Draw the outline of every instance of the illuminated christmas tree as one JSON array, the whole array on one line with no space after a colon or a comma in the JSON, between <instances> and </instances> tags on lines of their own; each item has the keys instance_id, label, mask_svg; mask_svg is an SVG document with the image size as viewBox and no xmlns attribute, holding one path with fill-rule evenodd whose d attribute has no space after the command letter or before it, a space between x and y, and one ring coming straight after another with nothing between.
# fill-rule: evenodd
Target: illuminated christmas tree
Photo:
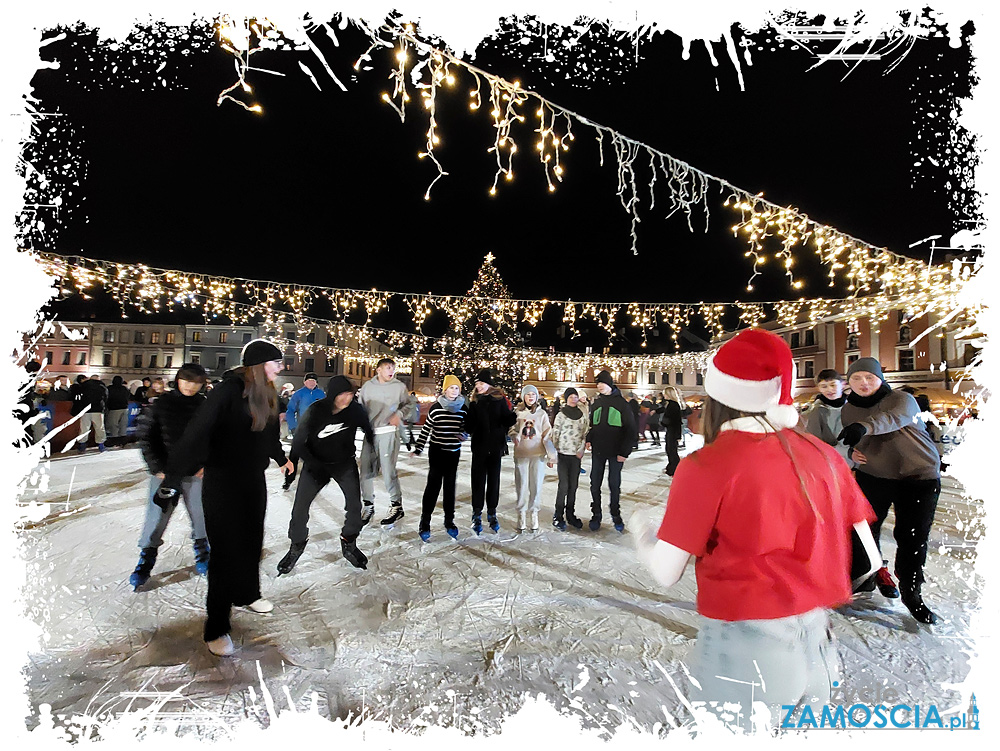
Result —
<instances>
[{"instance_id":1,"label":"illuminated christmas tree","mask_svg":"<svg viewBox=\"0 0 1000 751\"><path fill-rule=\"evenodd\" d=\"M509 290L493 264L494 256L488 253L475 281L467 294L468 301L464 320L455 321L455 336L445 349L441 362L443 370L439 375L452 371L463 380L463 390L469 393L472 389L476 374L483 368L490 368L494 375L494 385L505 390L509 396L514 396L524 377L523 365L514 360L512 351L524 345L522 336L518 333Z\"/></svg>"}]
</instances>

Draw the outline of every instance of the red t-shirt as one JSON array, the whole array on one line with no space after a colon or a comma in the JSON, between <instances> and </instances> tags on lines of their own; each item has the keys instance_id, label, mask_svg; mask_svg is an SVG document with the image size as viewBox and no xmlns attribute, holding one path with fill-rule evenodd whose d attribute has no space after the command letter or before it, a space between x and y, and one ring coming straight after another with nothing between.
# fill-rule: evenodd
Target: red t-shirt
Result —
<instances>
[{"instance_id":1,"label":"red t-shirt","mask_svg":"<svg viewBox=\"0 0 1000 751\"><path fill-rule=\"evenodd\" d=\"M817 607L831 607L850 600L851 529L854 523L876 519L873 510L837 451L813 436L782 431L795 459L794 467L777 434L726 430L709 445L681 461L672 482L659 538L696 556L697 611L705 616L726 621L780 618L804 613ZM803 496L800 475L816 512Z\"/></svg>"}]
</instances>

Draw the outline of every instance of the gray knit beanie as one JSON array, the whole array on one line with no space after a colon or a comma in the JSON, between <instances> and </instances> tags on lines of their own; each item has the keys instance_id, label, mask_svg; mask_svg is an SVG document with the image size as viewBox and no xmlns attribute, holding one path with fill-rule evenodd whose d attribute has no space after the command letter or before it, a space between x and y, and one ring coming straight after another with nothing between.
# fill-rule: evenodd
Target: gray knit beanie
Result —
<instances>
[{"instance_id":1,"label":"gray knit beanie","mask_svg":"<svg viewBox=\"0 0 1000 751\"><path fill-rule=\"evenodd\" d=\"M878 360L871 357L863 357L852 363L848 369L847 374L848 380L852 374L858 372L866 372L871 373L877 376L885 383L885 378Z\"/></svg>"}]
</instances>

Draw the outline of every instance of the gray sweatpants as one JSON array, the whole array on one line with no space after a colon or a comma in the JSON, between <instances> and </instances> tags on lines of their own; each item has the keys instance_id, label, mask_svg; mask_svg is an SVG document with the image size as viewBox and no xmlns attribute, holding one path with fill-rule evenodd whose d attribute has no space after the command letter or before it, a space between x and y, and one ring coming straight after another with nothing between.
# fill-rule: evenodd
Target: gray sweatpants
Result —
<instances>
[{"instance_id":1,"label":"gray sweatpants","mask_svg":"<svg viewBox=\"0 0 1000 751\"><path fill-rule=\"evenodd\" d=\"M107 436L111 438L125 437L127 433L128 417L128 409L121 409L119 410L108 410L106 417Z\"/></svg>"},{"instance_id":2,"label":"gray sweatpants","mask_svg":"<svg viewBox=\"0 0 1000 751\"><path fill-rule=\"evenodd\" d=\"M530 512L538 512L541 507L541 493L546 471L547 456L514 457L515 469L516 507L519 513L526 514Z\"/></svg>"},{"instance_id":3,"label":"gray sweatpants","mask_svg":"<svg viewBox=\"0 0 1000 751\"><path fill-rule=\"evenodd\" d=\"M390 433L375 433L375 451L367 440L363 441L360 461L361 473L361 490L362 498L365 503L374 503L375 495L374 482L375 476L381 473L391 506L402 506L401 492L397 475L396 465L400 444L398 431L394 430Z\"/></svg>"},{"instance_id":4,"label":"gray sweatpants","mask_svg":"<svg viewBox=\"0 0 1000 751\"><path fill-rule=\"evenodd\" d=\"M692 688L689 698L693 701L716 702L716 712L726 703L742 705L741 725L749 730L753 702L764 702L770 708L772 728L780 722L782 705L825 704L829 702L833 682L839 680L839 662L835 640L830 627L828 611L824 608L817 608L804 614L776 619L736 621L725 621L703 617L694 650L687 660L692 674L702 689Z\"/></svg>"}]
</instances>

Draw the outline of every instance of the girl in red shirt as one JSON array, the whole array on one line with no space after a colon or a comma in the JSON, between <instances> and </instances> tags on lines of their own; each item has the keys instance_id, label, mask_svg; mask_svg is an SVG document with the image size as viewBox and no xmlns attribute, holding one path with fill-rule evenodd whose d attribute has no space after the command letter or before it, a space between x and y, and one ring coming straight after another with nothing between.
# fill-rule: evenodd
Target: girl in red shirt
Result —
<instances>
[{"instance_id":1,"label":"girl in red shirt","mask_svg":"<svg viewBox=\"0 0 1000 751\"><path fill-rule=\"evenodd\" d=\"M753 704L763 702L771 708L808 702L827 703L837 672L836 648L829 625L828 609L850 600L851 528L855 529L869 552L872 574L881 564L868 524L874 513L839 454L820 440L793 429L799 419L791 400L792 356L784 340L763 330L745 330L721 347L710 362L705 379L707 397L702 415L705 447L681 461L674 476L660 529L638 529L639 557L664 587L678 582L692 554L696 558L697 608L703 619L690 663L697 685L692 700L742 704L741 724L747 728Z\"/></svg>"}]
</instances>

